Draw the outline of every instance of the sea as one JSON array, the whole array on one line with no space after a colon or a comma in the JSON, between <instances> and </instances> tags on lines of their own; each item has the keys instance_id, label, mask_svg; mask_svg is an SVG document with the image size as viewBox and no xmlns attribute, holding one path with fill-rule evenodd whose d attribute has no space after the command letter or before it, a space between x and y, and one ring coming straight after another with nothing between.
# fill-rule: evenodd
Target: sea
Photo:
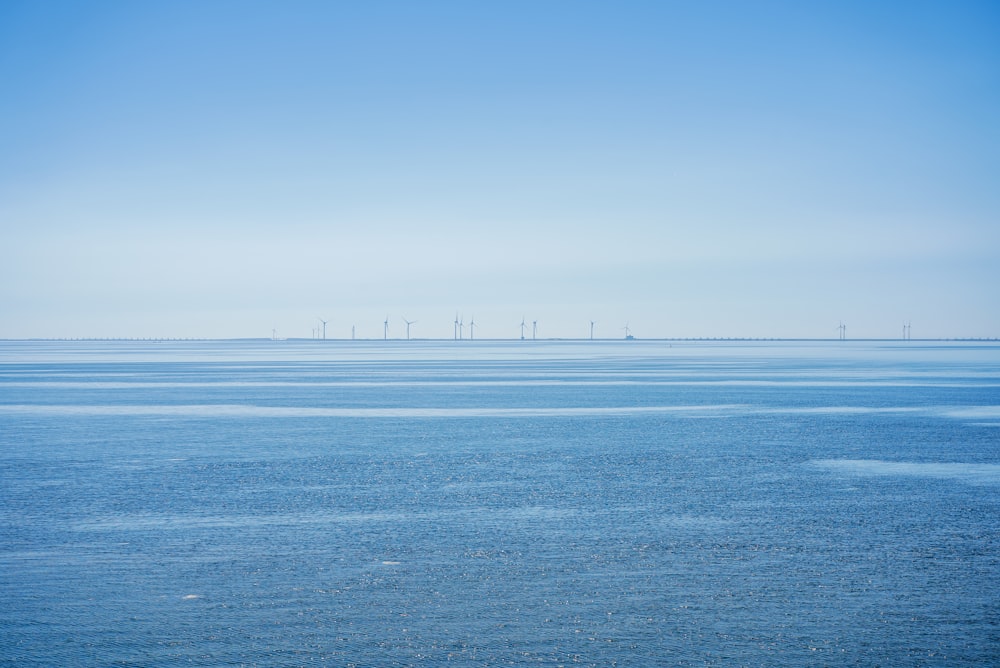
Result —
<instances>
[{"instance_id":1,"label":"sea","mask_svg":"<svg viewBox=\"0 0 1000 668\"><path fill-rule=\"evenodd\" d=\"M55 666L971 666L1000 665L1000 343L948 341L6 341L0 342L0 666Z\"/></svg>"}]
</instances>

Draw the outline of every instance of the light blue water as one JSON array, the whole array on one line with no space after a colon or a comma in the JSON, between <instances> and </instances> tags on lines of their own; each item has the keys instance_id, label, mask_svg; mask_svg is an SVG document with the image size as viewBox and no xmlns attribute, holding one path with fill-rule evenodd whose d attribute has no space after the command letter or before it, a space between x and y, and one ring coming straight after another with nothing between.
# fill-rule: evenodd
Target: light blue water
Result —
<instances>
[{"instance_id":1,"label":"light blue water","mask_svg":"<svg viewBox=\"0 0 1000 668\"><path fill-rule=\"evenodd\" d=\"M0 342L0 664L14 666L133 666L665 665L996 665L1000 658L1000 347L994 344L943 343L381 342Z\"/></svg>"}]
</instances>

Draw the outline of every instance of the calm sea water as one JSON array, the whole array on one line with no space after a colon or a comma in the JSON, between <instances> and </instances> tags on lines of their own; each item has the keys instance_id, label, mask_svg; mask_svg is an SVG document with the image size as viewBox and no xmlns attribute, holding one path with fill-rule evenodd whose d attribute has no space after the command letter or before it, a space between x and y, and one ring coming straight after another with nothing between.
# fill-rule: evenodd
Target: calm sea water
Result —
<instances>
[{"instance_id":1,"label":"calm sea water","mask_svg":"<svg viewBox=\"0 0 1000 668\"><path fill-rule=\"evenodd\" d=\"M1000 661L1000 345L983 343L789 342L243 342L0 342L0 665L73 666L736 665L997 665Z\"/></svg>"}]
</instances>

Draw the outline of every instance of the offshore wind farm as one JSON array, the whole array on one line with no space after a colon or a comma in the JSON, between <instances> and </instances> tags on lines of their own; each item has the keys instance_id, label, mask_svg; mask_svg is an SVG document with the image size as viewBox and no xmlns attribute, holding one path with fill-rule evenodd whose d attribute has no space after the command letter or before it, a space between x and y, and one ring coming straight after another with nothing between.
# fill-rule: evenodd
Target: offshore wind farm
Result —
<instances>
[{"instance_id":1,"label":"offshore wind farm","mask_svg":"<svg viewBox=\"0 0 1000 668\"><path fill-rule=\"evenodd\" d=\"M538 337L538 320L531 320L529 340L551 340L634 340L638 338L628 320L618 329L605 335L599 330L595 330L597 320L582 320L576 336L569 331L547 337ZM835 329L836 336L791 337L785 336L757 337L731 334L688 337L672 336L668 333L660 332L641 337L647 340L820 340L828 339L848 340L847 325L844 321L839 321ZM393 318L387 315L383 321L382 339L429 340L448 340L448 337L411 337L411 326L417 323L401 316ZM476 326L474 315L470 320L466 337L464 317L457 312L451 324L453 328L451 340L475 340L474 330ZM529 329L526 320L522 317L519 324L508 322L508 335L497 335L482 337L489 340L526 339L525 333ZM912 322L908 320L902 323L901 336L892 336L888 327L886 336L860 337L866 340L912 340ZM310 338L326 340L326 326L329 322L319 318L322 328L313 328ZM936 340L994 340L999 337L953 337L942 337ZM346 335L334 338L357 340L356 331L357 325L352 324L348 336L346 328L340 327ZM390 323L394 320L402 323L399 336L390 336ZM288 338L305 338L292 335Z\"/></svg>"},{"instance_id":2,"label":"offshore wind farm","mask_svg":"<svg viewBox=\"0 0 1000 668\"><path fill-rule=\"evenodd\" d=\"M912 321L902 323L900 336L873 336L849 338L847 332L847 325L841 320L834 330L837 336L749 336L729 335L677 336L661 333L645 336L637 336L628 321L617 331L603 337L599 329L595 335L596 320L585 321L582 325L580 335L558 335L546 337L538 337L538 320L532 320L530 337L525 335L529 327L523 318L519 324L509 328L511 336L479 336L480 341L528 340L533 341L614 341L618 340L677 341L822 341L826 340L891 341L997 341L1000 337L920 337L912 339ZM468 336L465 335L465 322L458 315L452 324L454 333L449 337L411 336L411 329L418 321L400 317L400 336L390 336L392 317L386 316L382 323L381 336L357 336L357 324L351 324L349 329L343 328L343 336L327 336L327 327L329 320L318 319L319 325L312 328L309 336L296 336L294 330L272 328L270 337L258 337L252 336L232 337L228 340L248 340L266 338L275 341L299 340L342 341L382 340L387 341L411 340L418 341L476 341L475 330L477 325L473 316L468 324ZM141 337L110 336L106 337L36 337L29 340L103 340L114 341L227 340L214 337L198 337L147 336Z\"/></svg>"}]
</instances>

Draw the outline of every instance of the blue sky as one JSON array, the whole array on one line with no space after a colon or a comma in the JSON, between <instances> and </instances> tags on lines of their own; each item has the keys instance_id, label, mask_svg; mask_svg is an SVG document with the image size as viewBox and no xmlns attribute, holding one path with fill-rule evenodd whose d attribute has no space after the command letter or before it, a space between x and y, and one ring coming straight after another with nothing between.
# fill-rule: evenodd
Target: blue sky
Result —
<instances>
[{"instance_id":1,"label":"blue sky","mask_svg":"<svg viewBox=\"0 0 1000 668\"><path fill-rule=\"evenodd\" d=\"M523 316L545 337L586 337L592 319L597 337L620 337L627 321L636 336L836 337L841 320L852 337L896 337L910 320L914 337L1000 337L1000 7L995 3L599 2L8 2L0 4L0 337L232 337L265 336L311 337L322 315L329 338L380 337L388 315L391 337L405 337L404 317L414 321L413 337L451 337L456 311L484 337L514 337Z\"/></svg>"}]
</instances>

